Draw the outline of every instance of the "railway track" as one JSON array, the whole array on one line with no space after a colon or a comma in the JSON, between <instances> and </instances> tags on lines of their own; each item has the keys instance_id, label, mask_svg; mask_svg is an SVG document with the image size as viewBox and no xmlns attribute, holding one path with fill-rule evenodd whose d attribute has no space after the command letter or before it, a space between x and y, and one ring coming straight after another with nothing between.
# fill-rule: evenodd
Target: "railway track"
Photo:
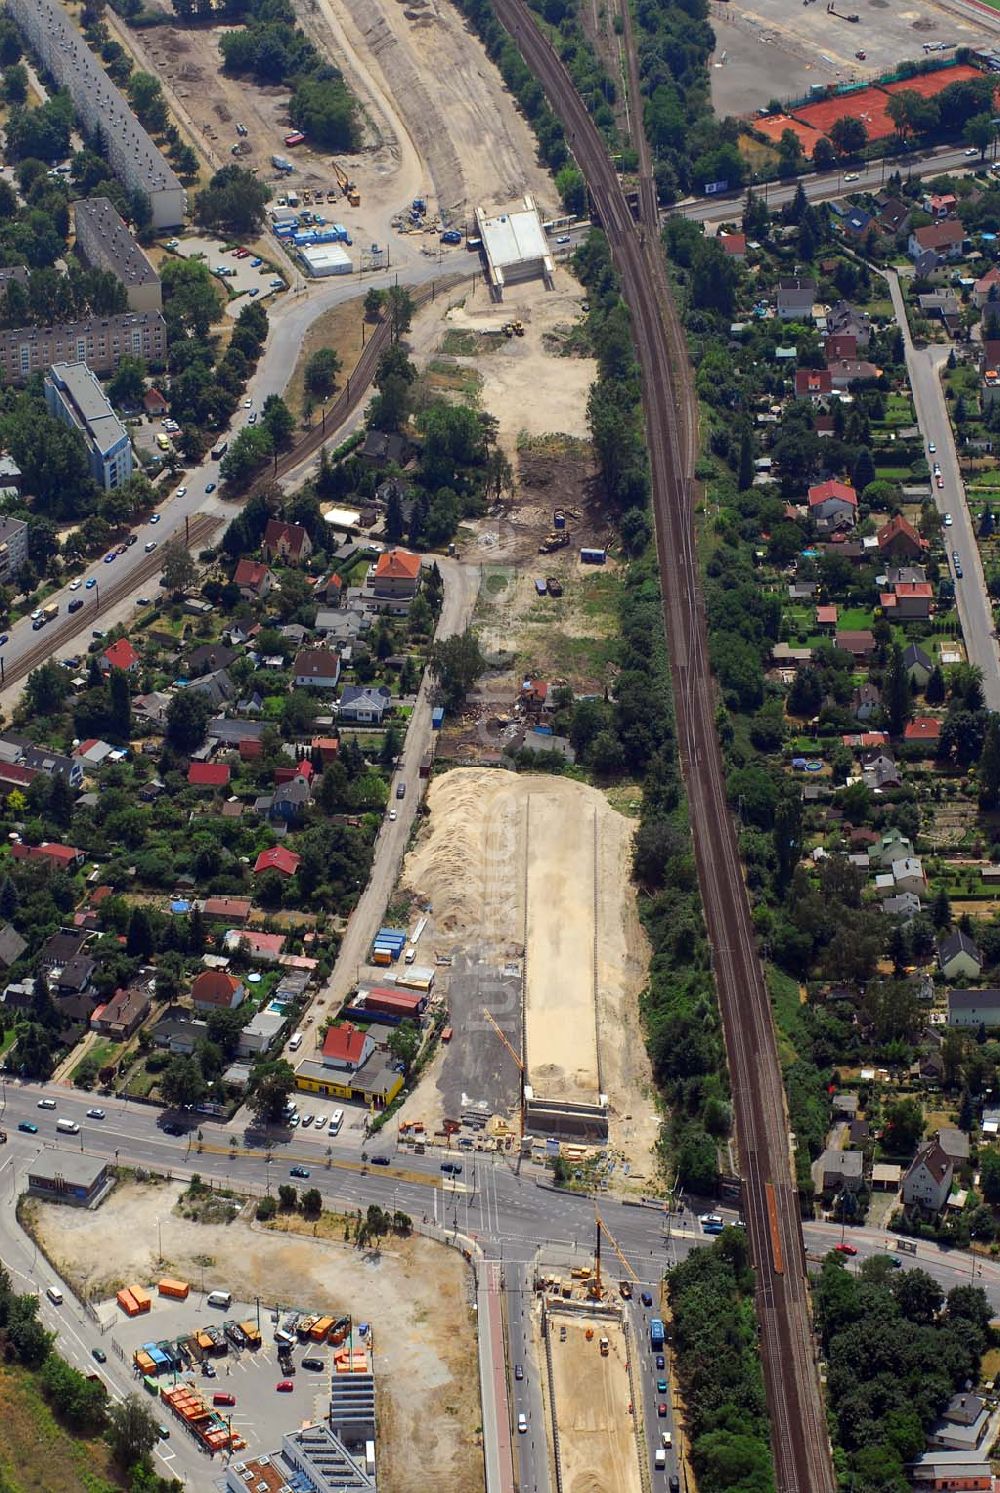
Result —
<instances>
[{"instance_id":1,"label":"railway track","mask_svg":"<svg viewBox=\"0 0 1000 1493\"><path fill-rule=\"evenodd\" d=\"M726 801L722 761L715 729L715 693L708 656L707 631L694 539L693 469L697 445L697 412L683 331L665 274L648 146L636 127L640 166L639 223L634 223L602 141L560 60L535 26L523 0L494 0L494 7L564 125L610 245L630 310L642 375L656 535L682 767L686 783L698 872L730 1067L748 1239L755 1270L762 1357L778 1493L834 1493L834 1476L814 1357L797 1193L792 1180L789 1133L768 992L755 941L734 829ZM627 5L624 23L632 101L641 98Z\"/></svg>"}]
</instances>

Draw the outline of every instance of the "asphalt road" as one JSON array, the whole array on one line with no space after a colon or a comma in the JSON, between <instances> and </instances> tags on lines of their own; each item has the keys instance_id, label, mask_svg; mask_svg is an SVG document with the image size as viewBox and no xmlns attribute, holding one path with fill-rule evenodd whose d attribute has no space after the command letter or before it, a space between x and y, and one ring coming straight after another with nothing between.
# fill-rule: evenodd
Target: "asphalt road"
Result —
<instances>
[{"instance_id":1,"label":"asphalt road","mask_svg":"<svg viewBox=\"0 0 1000 1493\"><path fill-rule=\"evenodd\" d=\"M967 147L950 147L889 159L858 167L856 172L834 171L803 176L801 183L810 201L828 201L857 192L880 191L888 177L898 170L904 177L919 177L957 170L965 171L979 169L981 163L966 156ZM689 198L674 204L664 215L677 214L695 221L710 223L728 220L740 215L747 191L745 187L738 192L705 198ZM788 183L756 183L753 189L761 194L771 211L794 199L800 182L795 179ZM855 180L844 180L849 173Z\"/></svg>"},{"instance_id":2,"label":"asphalt road","mask_svg":"<svg viewBox=\"0 0 1000 1493\"><path fill-rule=\"evenodd\" d=\"M952 524L943 531L951 571L955 584L958 611L969 661L982 669L984 701L991 710L1000 710L1000 661L993 614L962 480L940 373L950 348L932 343L925 348L913 347L898 275L891 269L887 276L895 317L903 333L906 361L918 421L923 435L928 462L940 464L943 488L932 487L938 511L951 514ZM931 442L937 447L933 454L926 449Z\"/></svg>"}]
</instances>

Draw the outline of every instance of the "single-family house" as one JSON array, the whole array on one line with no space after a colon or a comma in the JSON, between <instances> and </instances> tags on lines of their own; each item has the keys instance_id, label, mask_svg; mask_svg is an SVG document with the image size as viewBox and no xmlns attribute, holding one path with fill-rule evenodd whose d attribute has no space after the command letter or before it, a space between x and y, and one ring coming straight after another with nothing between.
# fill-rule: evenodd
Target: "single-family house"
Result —
<instances>
[{"instance_id":1,"label":"single-family house","mask_svg":"<svg viewBox=\"0 0 1000 1493\"><path fill-rule=\"evenodd\" d=\"M977 279L973 288L973 300L976 307L981 310L986 306L987 302L995 302L1000 300L1000 268L992 264L987 271Z\"/></svg>"},{"instance_id":2,"label":"single-family house","mask_svg":"<svg viewBox=\"0 0 1000 1493\"><path fill-rule=\"evenodd\" d=\"M313 592L314 599L319 605L334 609L338 608L344 599L345 587L343 576L338 572L334 571L317 579Z\"/></svg>"},{"instance_id":3,"label":"single-family house","mask_svg":"<svg viewBox=\"0 0 1000 1493\"><path fill-rule=\"evenodd\" d=\"M308 533L302 525L278 519L271 519L267 522L261 547L262 553L266 561L280 560L290 564L302 563L311 555L313 547Z\"/></svg>"},{"instance_id":4,"label":"single-family house","mask_svg":"<svg viewBox=\"0 0 1000 1493\"><path fill-rule=\"evenodd\" d=\"M152 417L161 417L166 414L169 408L168 400L159 389L152 387L145 392L143 399L143 407L146 414Z\"/></svg>"},{"instance_id":5,"label":"single-family house","mask_svg":"<svg viewBox=\"0 0 1000 1493\"><path fill-rule=\"evenodd\" d=\"M68 997L81 995L89 990L94 972L97 968L96 962L86 955L81 953L70 959L61 968L51 971L50 983L61 997Z\"/></svg>"},{"instance_id":6,"label":"single-family house","mask_svg":"<svg viewBox=\"0 0 1000 1493\"><path fill-rule=\"evenodd\" d=\"M233 577L243 599L251 602L266 597L274 587L274 575L265 563L242 557L238 562Z\"/></svg>"},{"instance_id":7,"label":"single-family house","mask_svg":"<svg viewBox=\"0 0 1000 1493\"><path fill-rule=\"evenodd\" d=\"M294 688L327 690L336 688L340 677L340 655L334 651L323 648L303 648L296 654L292 668Z\"/></svg>"},{"instance_id":8,"label":"single-family house","mask_svg":"<svg viewBox=\"0 0 1000 1493\"><path fill-rule=\"evenodd\" d=\"M853 525L856 521L858 500L854 487L834 479L809 487L808 494L809 514L819 529L829 529Z\"/></svg>"},{"instance_id":9,"label":"single-family house","mask_svg":"<svg viewBox=\"0 0 1000 1493\"><path fill-rule=\"evenodd\" d=\"M917 1207L929 1213L936 1214L943 1208L951 1189L954 1170L953 1164L936 1139L922 1144L902 1179L902 1197L907 1207Z\"/></svg>"},{"instance_id":10,"label":"single-family house","mask_svg":"<svg viewBox=\"0 0 1000 1493\"><path fill-rule=\"evenodd\" d=\"M972 1453L962 1450L933 1449L923 1453L910 1465L908 1472L914 1487L920 1493L935 1493L940 1490L950 1493L960 1490L964 1493L995 1493L995 1485L990 1463L982 1453Z\"/></svg>"},{"instance_id":11,"label":"single-family house","mask_svg":"<svg viewBox=\"0 0 1000 1493\"><path fill-rule=\"evenodd\" d=\"M339 738L331 736L317 736L312 738L310 745L311 752L314 756L318 754L320 763L324 767L337 760L339 753Z\"/></svg>"},{"instance_id":12,"label":"single-family house","mask_svg":"<svg viewBox=\"0 0 1000 1493\"><path fill-rule=\"evenodd\" d=\"M82 762L76 757L63 754L43 746L29 746L24 750L20 764L33 773L40 773L50 777L63 777L73 789L79 789L84 783L84 770Z\"/></svg>"},{"instance_id":13,"label":"single-family house","mask_svg":"<svg viewBox=\"0 0 1000 1493\"><path fill-rule=\"evenodd\" d=\"M859 1191L864 1181L863 1169L864 1157L861 1150L843 1150L827 1147L815 1165L816 1183L819 1191L827 1195L844 1191L853 1193Z\"/></svg>"},{"instance_id":14,"label":"single-family house","mask_svg":"<svg viewBox=\"0 0 1000 1493\"><path fill-rule=\"evenodd\" d=\"M377 466L404 465L409 455L409 445L404 436L397 433L369 429L358 454L362 460Z\"/></svg>"},{"instance_id":15,"label":"single-family house","mask_svg":"<svg viewBox=\"0 0 1000 1493\"><path fill-rule=\"evenodd\" d=\"M925 743L936 747L940 739L942 723L939 719L926 716L915 716L906 726L904 732L904 741L909 744Z\"/></svg>"},{"instance_id":16,"label":"single-family house","mask_svg":"<svg viewBox=\"0 0 1000 1493\"><path fill-rule=\"evenodd\" d=\"M384 685L376 688L347 685L343 690L337 709L337 720L344 724L373 725L382 726L385 714L392 709L391 691Z\"/></svg>"},{"instance_id":17,"label":"single-family house","mask_svg":"<svg viewBox=\"0 0 1000 1493\"><path fill-rule=\"evenodd\" d=\"M125 1041L132 1035L150 1011L150 997L147 989L137 986L130 986L124 989L118 989L105 1005L95 1010L90 1023L92 1029L117 1041Z\"/></svg>"},{"instance_id":18,"label":"single-family house","mask_svg":"<svg viewBox=\"0 0 1000 1493\"><path fill-rule=\"evenodd\" d=\"M911 208L899 198L893 197L879 204L878 216L879 224L882 231L893 236L907 231L910 225L911 213Z\"/></svg>"},{"instance_id":19,"label":"single-family house","mask_svg":"<svg viewBox=\"0 0 1000 1493\"><path fill-rule=\"evenodd\" d=\"M881 905L883 912L890 916L898 916L908 922L921 913L922 905L920 897L912 893L903 892L894 894L883 898Z\"/></svg>"},{"instance_id":20,"label":"single-family house","mask_svg":"<svg viewBox=\"0 0 1000 1493\"><path fill-rule=\"evenodd\" d=\"M239 1056L246 1057L266 1053L270 1049L285 1023L285 1017L280 1013L265 1008L257 1013L241 1031L238 1041L237 1051Z\"/></svg>"},{"instance_id":21,"label":"single-family house","mask_svg":"<svg viewBox=\"0 0 1000 1493\"><path fill-rule=\"evenodd\" d=\"M991 1411L978 1395L963 1391L955 1395L928 1433L928 1440L932 1448L955 1451L967 1455L975 1453L981 1446L990 1424ZM954 1488L964 1485L953 1479L949 1485Z\"/></svg>"},{"instance_id":22,"label":"single-family house","mask_svg":"<svg viewBox=\"0 0 1000 1493\"><path fill-rule=\"evenodd\" d=\"M400 600L409 600L414 597L418 588L421 563L419 555L397 547L385 551L380 555L370 575L370 590L375 599Z\"/></svg>"},{"instance_id":23,"label":"single-family house","mask_svg":"<svg viewBox=\"0 0 1000 1493\"><path fill-rule=\"evenodd\" d=\"M269 963L277 963L284 951L286 940L285 935L261 932L256 930L242 928L227 930L222 941L227 954L241 950L256 962Z\"/></svg>"},{"instance_id":24,"label":"single-family house","mask_svg":"<svg viewBox=\"0 0 1000 1493\"><path fill-rule=\"evenodd\" d=\"M948 989L947 997L947 1023L949 1027L964 1028L978 1028L982 1026L988 1029L1000 1027L1000 988L973 990Z\"/></svg>"},{"instance_id":25,"label":"single-family house","mask_svg":"<svg viewBox=\"0 0 1000 1493\"><path fill-rule=\"evenodd\" d=\"M70 872L81 867L85 861L84 852L76 848L55 842L44 841L36 847L19 841L11 845L11 855L14 860L35 861L47 864L54 868Z\"/></svg>"},{"instance_id":26,"label":"single-family house","mask_svg":"<svg viewBox=\"0 0 1000 1493\"><path fill-rule=\"evenodd\" d=\"M272 795L268 811L269 818L290 825L301 823L312 797L309 783L302 776L297 776L291 780L277 785Z\"/></svg>"},{"instance_id":27,"label":"single-family house","mask_svg":"<svg viewBox=\"0 0 1000 1493\"><path fill-rule=\"evenodd\" d=\"M331 1026L326 1033L321 1051L321 1061L324 1066L353 1072L361 1068L375 1050L375 1043L370 1035L357 1029L348 1021L340 1025Z\"/></svg>"},{"instance_id":28,"label":"single-family house","mask_svg":"<svg viewBox=\"0 0 1000 1493\"><path fill-rule=\"evenodd\" d=\"M240 657L239 650L217 641L198 645L188 655L185 662L185 673L190 678L207 675L230 667Z\"/></svg>"},{"instance_id":29,"label":"single-family house","mask_svg":"<svg viewBox=\"0 0 1000 1493\"><path fill-rule=\"evenodd\" d=\"M105 649L101 656L101 668L107 673L116 668L130 674L134 673L140 666L140 656L128 639L123 637Z\"/></svg>"},{"instance_id":30,"label":"single-family house","mask_svg":"<svg viewBox=\"0 0 1000 1493\"><path fill-rule=\"evenodd\" d=\"M946 219L911 231L908 241L907 252L915 264L925 265L928 256L932 256L936 264L961 258L966 236L962 223L956 219Z\"/></svg>"},{"instance_id":31,"label":"single-family house","mask_svg":"<svg viewBox=\"0 0 1000 1493\"><path fill-rule=\"evenodd\" d=\"M900 514L896 514L878 531L876 537L880 554L883 559L892 558L898 560L917 561L921 559L927 546L925 542L909 522Z\"/></svg>"},{"instance_id":32,"label":"single-family house","mask_svg":"<svg viewBox=\"0 0 1000 1493\"><path fill-rule=\"evenodd\" d=\"M0 965L7 969L19 960L28 947L27 941L18 933L10 923L6 923L0 929Z\"/></svg>"},{"instance_id":33,"label":"single-family house","mask_svg":"<svg viewBox=\"0 0 1000 1493\"><path fill-rule=\"evenodd\" d=\"M282 875L290 877L296 874L301 859L299 855L282 846L275 846L261 852L254 863L253 873L257 875L273 870Z\"/></svg>"},{"instance_id":34,"label":"single-family house","mask_svg":"<svg viewBox=\"0 0 1000 1493\"><path fill-rule=\"evenodd\" d=\"M913 855L914 849L912 840L901 832L898 827L893 826L881 835L876 845L872 849L872 857L882 866L890 866L893 862Z\"/></svg>"},{"instance_id":35,"label":"single-family house","mask_svg":"<svg viewBox=\"0 0 1000 1493\"><path fill-rule=\"evenodd\" d=\"M890 620L899 622L914 621L926 621L930 618L933 599L933 588L927 581L918 583L900 583L891 589L880 593L880 603L884 613Z\"/></svg>"},{"instance_id":36,"label":"single-family house","mask_svg":"<svg viewBox=\"0 0 1000 1493\"><path fill-rule=\"evenodd\" d=\"M937 1140L944 1152L952 1161L955 1166L960 1166L969 1161L970 1157L970 1145L969 1136L963 1131L955 1127L946 1126L940 1128L937 1133Z\"/></svg>"},{"instance_id":37,"label":"single-family house","mask_svg":"<svg viewBox=\"0 0 1000 1493\"><path fill-rule=\"evenodd\" d=\"M861 661L866 661L874 651L876 646L874 637L871 631L867 629L861 630L842 630L837 632L835 636L835 644L837 648L854 658Z\"/></svg>"},{"instance_id":38,"label":"single-family house","mask_svg":"<svg viewBox=\"0 0 1000 1493\"><path fill-rule=\"evenodd\" d=\"M187 781L190 786L217 790L229 786L231 773L228 765L222 763L194 761L190 764L187 776Z\"/></svg>"},{"instance_id":39,"label":"single-family house","mask_svg":"<svg viewBox=\"0 0 1000 1493\"><path fill-rule=\"evenodd\" d=\"M237 694L236 687L226 667L220 667L211 672L203 674L191 681L187 688L190 692L205 697L213 709L221 708L233 700Z\"/></svg>"},{"instance_id":40,"label":"single-family house","mask_svg":"<svg viewBox=\"0 0 1000 1493\"><path fill-rule=\"evenodd\" d=\"M833 604L823 604L816 607L816 626L819 631L826 632L832 635L836 630L838 619L838 607Z\"/></svg>"},{"instance_id":41,"label":"single-family house","mask_svg":"<svg viewBox=\"0 0 1000 1493\"><path fill-rule=\"evenodd\" d=\"M922 204L925 210L938 220L946 219L952 213L956 211L957 205L957 199L954 193L925 193Z\"/></svg>"},{"instance_id":42,"label":"single-family house","mask_svg":"<svg viewBox=\"0 0 1000 1493\"><path fill-rule=\"evenodd\" d=\"M874 791L890 791L898 787L903 779L896 762L888 752L877 751L862 761L862 778L868 788Z\"/></svg>"},{"instance_id":43,"label":"single-family house","mask_svg":"<svg viewBox=\"0 0 1000 1493\"><path fill-rule=\"evenodd\" d=\"M162 730L166 722L171 695L161 691L154 691L133 697L132 712L136 724L155 730Z\"/></svg>"},{"instance_id":44,"label":"single-family house","mask_svg":"<svg viewBox=\"0 0 1000 1493\"><path fill-rule=\"evenodd\" d=\"M911 643L904 650L902 660L903 665L910 677L912 684L919 689L925 688L934 667L932 659L917 643Z\"/></svg>"},{"instance_id":45,"label":"single-family house","mask_svg":"<svg viewBox=\"0 0 1000 1493\"><path fill-rule=\"evenodd\" d=\"M862 350L868 347L870 341L871 329L869 314L855 307L848 301L841 299L833 304L825 314L825 329L828 336L849 334L855 336L857 348Z\"/></svg>"},{"instance_id":46,"label":"single-family house","mask_svg":"<svg viewBox=\"0 0 1000 1493\"><path fill-rule=\"evenodd\" d=\"M828 362L828 371L830 375L833 390L838 392L847 391L854 383L877 379L880 375L880 369L868 360L856 358L852 359L840 359L834 362Z\"/></svg>"},{"instance_id":47,"label":"single-family house","mask_svg":"<svg viewBox=\"0 0 1000 1493\"><path fill-rule=\"evenodd\" d=\"M746 259L747 243L747 236L742 233L719 233L718 242L727 256L732 259L741 262Z\"/></svg>"},{"instance_id":48,"label":"single-family house","mask_svg":"<svg viewBox=\"0 0 1000 1493\"><path fill-rule=\"evenodd\" d=\"M890 869L895 893L909 892L922 897L926 891L926 879L920 859L914 856L909 856L892 862Z\"/></svg>"},{"instance_id":49,"label":"single-family house","mask_svg":"<svg viewBox=\"0 0 1000 1493\"><path fill-rule=\"evenodd\" d=\"M109 757L113 757L117 750L112 744L99 738L87 738L82 741L74 748L73 755L81 765L81 770L100 767Z\"/></svg>"},{"instance_id":50,"label":"single-family house","mask_svg":"<svg viewBox=\"0 0 1000 1493\"><path fill-rule=\"evenodd\" d=\"M943 975L950 980L967 980L978 979L984 966L981 951L971 937L960 929L956 928L940 940L938 947L938 964Z\"/></svg>"},{"instance_id":51,"label":"single-family house","mask_svg":"<svg viewBox=\"0 0 1000 1493\"><path fill-rule=\"evenodd\" d=\"M781 277L778 284L776 303L778 317L787 320L810 320L816 297L816 285L813 280L797 276Z\"/></svg>"},{"instance_id":52,"label":"single-family house","mask_svg":"<svg viewBox=\"0 0 1000 1493\"><path fill-rule=\"evenodd\" d=\"M794 386L796 398L814 400L830 397L833 391L833 380L829 369L796 369Z\"/></svg>"},{"instance_id":53,"label":"single-family house","mask_svg":"<svg viewBox=\"0 0 1000 1493\"><path fill-rule=\"evenodd\" d=\"M870 681L866 681L856 688L852 695L850 708L853 716L861 722L866 722L881 709L881 693L878 687Z\"/></svg>"},{"instance_id":54,"label":"single-family house","mask_svg":"<svg viewBox=\"0 0 1000 1493\"><path fill-rule=\"evenodd\" d=\"M167 1050L176 1055L192 1055L199 1041L207 1036L208 1027L206 1021L191 1018L190 1012L179 1005L167 1007L151 1031L154 1046L161 1050Z\"/></svg>"},{"instance_id":55,"label":"single-family house","mask_svg":"<svg viewBox=\"0 0 1000 1493\"><path fill-rule=\"evenodd\" d=\"M192 1002L197 1010L236 1009L243 1001L247 992L244 985L237 977L223 970L208 969L201 972L194 980L191 989Z\"/></svg>"},{"instance_id":56,"label":"single-family house","mask_svg":"<svg viewBox=\"0 0 1000 1493\"><path fill-rule=\"evenodd\" d=\"M875 234L876 229L873 215L860 207L855 206L849 208L840 221L843 231L859 242Z\"/></svg>"}]
</instances>

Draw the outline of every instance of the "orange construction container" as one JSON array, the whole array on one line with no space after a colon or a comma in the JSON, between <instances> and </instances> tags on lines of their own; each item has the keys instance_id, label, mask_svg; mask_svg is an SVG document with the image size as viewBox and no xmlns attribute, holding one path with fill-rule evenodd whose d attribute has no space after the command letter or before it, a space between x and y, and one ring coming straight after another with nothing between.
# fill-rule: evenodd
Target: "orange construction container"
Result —
<instances>
[{"instance_id":1,"label":"orange construction container","mask_svg":"<svg viewBox=\"0 0 1000 1493\"><path fill-rule=\"evenodd\" d=\"M330 1316L324 1316L319 1319L310 1330L310 1336L313 1341L318 1342L322 1342L326 1339L329 1332L334 1323L334 1319Z\"/></svg>"},{"instance_id":2,"label":"orange construction container","mask_svg":"<svg viewBox=\"0 0 1000 1493\"><path fill-rule=\"evenodd\" d=\"M142 1287L138 1285L133 1285L127 1288L135 1302L139 1312L145 1312L151 1310L151 1298L148 1292Z\"/></svg>"},{"instance_id":3,"label":"orange construction container","mask_svg":"<svg viewBox=\"0 0 1000 1493\"><path fill-rule=\"evenodd\" d=\"M117 1303L125 1312L127 1316L132 1317L139 1314L140 1308L133 1295L129 1289L123 1289L117 1292L116 1299Z\"/></svg>"},{"instance_id":4,"label":"orange construction container","mask_svg":"<svg viewBox=\"0 0 1000 1493\"><path fill-rule=\"evenodd\" d=\"M158 1291L161 1296L185 1300L189 1294L190 1287L188 1283L167 1278L158 1281Z\"/></svg>"},{"instance_id":5,"label":"orange construction container","mask_svg":"<svg viewBox=\"0 0 1000 1493\"><path fill-rule=\"evenodd\" d=\"M137 1366L144 1375L155 1376L157 1372L157 1366L149 1355L139 1350L134 1354L134 1360Z\"/></svg>"}]
</instances>

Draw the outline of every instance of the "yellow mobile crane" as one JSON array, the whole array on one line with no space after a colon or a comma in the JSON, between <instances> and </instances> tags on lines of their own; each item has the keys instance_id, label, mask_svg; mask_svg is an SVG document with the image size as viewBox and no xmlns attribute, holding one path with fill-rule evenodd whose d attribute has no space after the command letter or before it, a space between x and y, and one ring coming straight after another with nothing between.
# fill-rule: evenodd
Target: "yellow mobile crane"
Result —
<instances>
[{"instance_id":1,"label":"yellow mobile crane","mask_svg":"<svg viewBox=\"0 0 1000 1493\"><path fill-rule=\"evenodd\" d=\"M483 1013L486 1020L517 1067L520 1075L519 1100L521 1127L522 1135L524 1131L524 1092L525 1080L524 1063L491 1013L484 1008Z\"/></svg>"},{"instance_id":2,"label":"yellow mobile crane","mask_svg":"<svg viewBox=\"0 0 1000 1493\"><path fill-rule=\"evenodd\" d=\"M602 1294L601 1279L601 1236L603 1232L626 1273L627 1279L620 1281L621 1294L626 1300L632 1296L632 1283L638 1283L638 1276L607 1226L595 1204L595 1218L597 1229L595 1260L595 1292L598 1297Z\"/></svg>"},{"instance_id":3,"label":"yellow mobile crane","mask_svg":"<svg viewBox=\"0 0 1000 1493\"><path fill-rule=\"evenodd\" d=\"M355 207L360 206L361 199L357 188L337 162L333 160L332 164L339 187L351 206Z\"/></svg>"}]
</instances>

